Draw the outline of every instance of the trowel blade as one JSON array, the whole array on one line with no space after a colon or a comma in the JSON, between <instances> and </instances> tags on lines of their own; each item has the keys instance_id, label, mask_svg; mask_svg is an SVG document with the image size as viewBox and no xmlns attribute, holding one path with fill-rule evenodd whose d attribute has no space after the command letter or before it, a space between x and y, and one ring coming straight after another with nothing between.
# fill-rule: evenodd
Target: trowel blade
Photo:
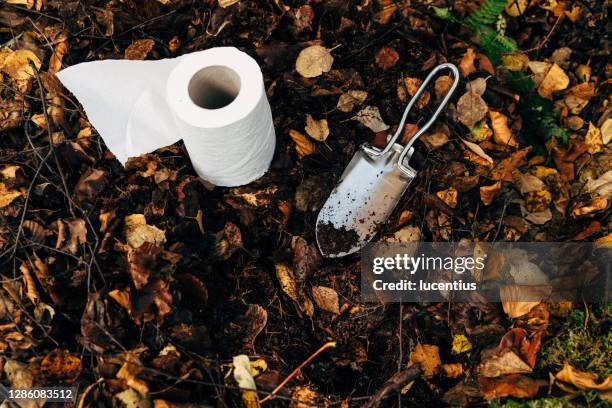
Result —
<instances>
[{"instance_id":1,"label":"trowel blade","mask_svg":"<svg viewBox=\"0 0 612 408\"><path fill-rule=\"evenodd\" d=\"M385 155L374 159L360 149L356 152L342 175L338 184L332 192L318 214L316 229L317 244L323 256L332 258L346 256L359 250L375 235L380 225L385 223L414 177L416 172L409 176L401 172L397 165L397 161L403 147L396 143Z\"/></svg>"}]
</instances>

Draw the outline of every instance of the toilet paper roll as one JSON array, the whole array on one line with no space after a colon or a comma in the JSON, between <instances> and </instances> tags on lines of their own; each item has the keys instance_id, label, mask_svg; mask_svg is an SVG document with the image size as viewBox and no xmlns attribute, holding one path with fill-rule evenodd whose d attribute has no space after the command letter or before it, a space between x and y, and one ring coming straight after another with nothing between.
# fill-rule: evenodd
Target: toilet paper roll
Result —
<instances>
[{"instance_id":1,"label":"toilet paper roll","mask_svg":"<svg viewBox=\"0 0 612 408\"><path fill-rule=\"evenodd\" d=\"M59 79L80 101L91 123L98 131L108 147L123 165L131 157L150 152L183 139L194 168L200 177L216 185L233 186L246 184L260 177L269 167L275 149L275 135L270 107L266 97L261 70L251 57L233 47L221 47L184 55L178 58L153 61L108 60L83 63L64 69L58 73Z\"/></svg>"}]
</instances>

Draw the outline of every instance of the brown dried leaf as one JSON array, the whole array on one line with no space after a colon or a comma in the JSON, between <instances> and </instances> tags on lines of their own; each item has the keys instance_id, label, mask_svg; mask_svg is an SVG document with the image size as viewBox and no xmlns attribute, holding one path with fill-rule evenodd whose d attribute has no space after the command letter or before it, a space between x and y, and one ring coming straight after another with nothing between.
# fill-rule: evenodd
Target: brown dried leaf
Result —
<instances>
[{"instance_id":1,"label":"brown dried leaf","mask_svg":"<svg viewBox=\"0 0 612 408\"><path fill-rule=\"evenodd\" d=\"M451 87L453 83L453 79L447 75L442 75L435 80L434 87L435 94L437 99L441 99L447 94Z\"/></svg>"},{"instance_id":2,"label":"brown dried leaf","mask_svg":"<svg viewBox=\"0 0 612 408\"><path fill-rule=\"evenodd\" d=\"M125 51L124 55L125 59L132 60L142 60L146 59L147 55L151 52L156 42L152 39L139 39L130 44Z\"/></svg>"},{"instance_id":3,"label":"brown dried leaf","mask_svg":"<svg viewBox=\"0 0 612 408\"><path fill-rule=\"evenodd\" d=\"M572 210L571 215L574 218L605 210L608 206L608 202L607 198L603 197L598 197L593 199L586 203L584 203L576 207Z\"/></svg>"},{"instance_id":4,"label":"brown dried leaf","mask_svg":"<svg viewBox=\"0 0 612 408\"><path fill-rule=\"evenodd\" d=\"M500 180L504 181L513 182L513 178L512 173L519 167L525 164L525 158L532 148L531 146L525 148L512 153L512 155L498 163L491 174L491 178L494 180Z\"/></svg>"},{"instance_id":5,"label":"brown dried leaf","mask_svg":"<svg viewBox=\"0 0 612 408\"><path fill-rule=\"evenodd\" d=\"M460 377L463 373L463 369L461 364L459 363L453 363L451 364L443 364L442 366L442 370L443 372L445 377L450 378L456 378Z\"/></svg>"},{"instance_id":6,"label":"brown dried leaf","mask_svg":"<svg viewBox=\"0 0 612 408\"><path fill-rule=\"evenodd\" d=\"M23 194L20 191L7 188L6 183L0 183L0 209L6 207L12 203L12 202Z\"/></svg>"},{"instance_id":7,"label":"brown dried leaf","mask_svg":"<svg viewBox=\"0 0 612 408\"><path fill-rule=\"evenodd\" d=\"M598 377L594 374L578 370L570 365L569 363L565 362L564 366L555 376L558 381L560 381L571 384L582 390L595 390L604 392L608 392L612 391L612 375L610 375L600 382L598 382Z\"/></svg>"},{"instance_id":8,"label":"brown dried leaf","mask_svg":"<svg viewBox=\"0 0 612 408\"><path fill-rule=\"evenodd\" d=\"M400 102L404 103L408 100L408 96L414 96L421 85L423 81L417 78L405 78L398 80L397 91L397 95ZM416 108L422 109L429 103L430 99L430 94L426 89L421 95L416 103Z\"/></svg>"},{"instance_id":9,"label":"brown dried leaf","mask_svg":"<svg viewBox=\"0 0 612 408\"><path fill-rule=\"evenodd\" d=\"M423 376L430 378L439 373L441 368L441 360L439 354L439 350L438 346L418 343L415 348L410 354L409 359L409 365L420 364L423 371Z\"/></svg>"},{"instance_id":10,"label":"brown dried leaf","mask_svg":"<svg viewBox=\"0 0 612 408\"><path fill-rule=\"evenodd\" d=\"M105 171L93 168L90 168L81 176L75 187L75 192L74 192L76 200L80 203L91 203L104 188L106 185L107 180Z\"/></svg>"},{"instance_id":11,"label":"brown dried leaf","mask_svg":"<svg viewBox=\"0 0 612 408\"><path fill-rule=\"evenodd\" d=\"M288 133L295 143L295 149L296 153L300 159L308 155L312 154L317 150L313 142L300 132L296 130L290 129Z\"/></svg>"},{"instance_id":12,"label":"brown dried leaf","mask_svg":"<svg viewBox=\"0 0 612 408\"><path fill-rule=\"evenodd\" d=\"M39 70L42 64L39 58L32 51L25 49L14 51L3 57L0 53L0 70L10 76L15 81L24 81L29 79L34 76L34 71L30 64L30 60L35 66Z\"/></svg>"},{"instance_id":13,"label":"brown dried leaf","mask_svg":"<svg viewBox=\"0 0 612 408\"><path fill-rule=\"evenodd\" d=\"M550 68L547 73L544 77L538 88L538 93L544 98L548 99L552 99L553 93L554 92L566 89L569 84L569 77L565 73L562 68L557 65L558 64L553 64Z\"/></svg>"},{"instance_id":14,"label":"brown dried leaf","mask_svg":"<svg viewBox=\"0 0 612 408\"><path fill-rule=\"evenodd\" d=\"M313 78L322 75L322 74L330 71L334 60L329 50L326 48L319 45L313 45L301 51L296 61L295 68L300 75L307 78Z\"/></svg>"},{"instance_id":15,"label":"brown dried leaf","mask_svg":"<svg viewBox=\"0 0 612 408\"><path fill-rule=\"evenodd\" d=\"M493 201L497 193L501 187L501 181L497 181L497 182L489 186L480 186L480 196L481 200L485 206L489 206Z\"/></svg>"},{"instance_id":16,"label":"brown dried leaf","mask_svg":"<svg viewBox=\"0 0 612 408\"><path fill-rule=\"evenodd\" d=\"M364 102L368 95L367 91L357 90L348 90L347 92L342 94L339 98L337 105L337 109L341 111L346 113L350 112L354 109L355 105L359 105Z\"/></svg>"},{"instance_id":17,"label":"brown dried leaf","mask_svg":"<svg viewBox=\"0 0 612 408\"><path fill-rule=\"evenodd\" d=\"M454 187L453 187L448 188L448 189L436 192L436 195L450 207L455 208L457 204L458 192Z\"/></svg>"},{"instance_id":18,"label":"brown dried leaf","mask_svg":"<svg viewBox=\"0 0 612 408\"><path fill-rule=\"evenodd\" d=\"M275 264L276 276L279 281L281 288L293 301L298 302L299 298L298 293L298 289L297 284L295 278L295 274L292 268L285 264L279 264Z\"/></svg>"},{"instance_id":19,"label":"brown dried leaf","mask_svg":"<svg viewBox=\"0 0 612 408\"><path fill-rule=\"evenodd\" d=\"M517 147L520 146L512 134L512 132L508 126L508 117L500 112L493 111L489 111L489 115L494 134L493 135L493 140L498 144L505 146Z\"/></svg>"},{"instance_id":20,"label":"brown dried leaf","mask_svg":"<svg viewBox=\"0 0 612 408\"><path fill-rule=\"evenodd\" d=\"M385 46L378 51L375 56L375 61L378 66L383 70L387 70L393 67L397 63L399 59L399 55L395 49L391 47Z\"/></svg>"},{"instance_id":21,"label":"brown dried leaf","mask_svg":"<svg viewBox=\"0 0 612 408\"><path fill-rule=\"evenodd\" d=\"M589 127L587 132L585 136L585 143L587 150L590 154L594 154L602 151L603 142L602 133L600 129L593 125L593 123L589 122Z\"/></svg>"},{"instance_id":22,"label":"brown dried leaf","mask_svg":"<svg viewBox=\"0 0 612 408\"><path fill-rule=\"evenodd\" d=\"M541 302L539 301L521 301L516 299L523 299L527 296L522 295L521 291L527 290L525 289L527 288L516 285L503 285L500 289L500 298L504 312L511 318L516 318L527 314Z\"/></svg>"},{"instance_id":23,"label":"brown dried leaf","mask_svg":"<svg viewBox=\"0 0 612 408\"><path fill-rule=\"evenodd\" d=\"M488 107L484 100L478 95L472 92L467 92L461 96L457 104L457 114L459 121L469 128L471 128L478 122L484 118L488 110Z\"/></svg>"},{"instance_id":24,"label":"brown dried leaf","mask_svg":"<svg viewBox=\"0 0 612 408\"><path fill-rule=\"evenodd\" d=\"M491 164L493 164L493 160L490 156L486 154L482 148L478 145L474 143L461 139L464 144L473 152L478 156L483 159L487 162Z\"/></svg>"},{"instance_id":25,"label":"brown dried leaf","mask_svg":"<svg viewBox=\"0 0 612 408\"><path fill-rule=\"evenodd\" d=\"M478 368L478 371L481 376L489 378L493 377L497 377L510 374L531 373L532 369L518 355L512 351L507 351L498 355L496 349L482 351L482 360Z\"/></svg>"},{"instance_id":26,"label":"brown dried leaf","mask_svg":"<svg viewBox=\"0 0 612 408\"><path fill-rule=\"evenodd\" d=\"M297 31L299 32L311 27L312 20L315 16L314 10L311 6L306 4L301 6L293 13L294 19L294 24Z\"/></svg>"},{"instance_id":27,"label":"brown dried leaf","mask_svg":"<svg viewBox=\"0 0 612 408\"><path fill-rule=\"evenodd\" d=\"M77 357L72 355L68 350L56 349L46 355L42 360L40 366L40 372L49 383L56 384L64 383L71 384L79 378L82 368L81 360Z\"/></svg>"},{"instance_id":28,"label":"brown dried leaf","mask_svg":"<svg viewBox=\"0 0 612 408\"><path fill-rule=\"evenodd\" d=\"M333 289L328 287L322 286L312 286L312 295L313 299L319 308L332 313L336 314L340 314L339 303L339 298L337 292Z\"/></svg>"},{"instance_id":29,"label":"brown dried leaf","mask_svg":"<svg viewBox=\"0 0 612 408\"><path fill-rule=\"evenodd\" d=\"M157 246L161 246L165 243L166 239L164 231L159 229L156 227L147 224L144 214L132 214L125 217L124 221L125 223L125 230L124 230L127 243L133 248L137 248L146 242L154 244Z\"/></svg>"},{"instance_id":30,"label":"brown dried leaf","mask_svg":"<svg viewBox=\"0 0 612 408\"><path fill-rule=\"evenodd\" d=\"M389 127L382 119L378 107L372 106L366 106L355 115L351 119L359 122L370 129L375 132L380 132L388 129Z\"/></svg>"},{"instance_id":31,"label":"brown dried leaf","mask_svg":"<svg viewBox=\"0 0 612 408\"><path fill-rule=\"evenodd\" d=\"M462 77L468 77L472 73L476 71L476 68L474 64L475 56L476 56L474 51L472 48L468 48L459 63L459 69Z\"/></svg>"},{"instance_id":32,"label":"brown dried leaf","mask_svg":"<svg viewBox=\"0 0 612 408\"><path fill-rule=\"evenodd\" d=\"M485 399L489 400L511 396L518 398L530 398L535 396L538 392L541 386L546 385L546 381L542 380L533 379L524 375L518 374L512 374L498 379L479 377L478 381Z\"/></svg>"},{"instance_id":33,"label":"brown dried leaf","mask_svg":"<svg viewBox=\"0 0 612 408\"><path fill-rule=\"evenodd\" d=\"M309 113L306 118L306 123L305 130L309 136L318 141L325 141L330 133L329 129L327 119L315 120Z\"/></svg>"}]
</instances>

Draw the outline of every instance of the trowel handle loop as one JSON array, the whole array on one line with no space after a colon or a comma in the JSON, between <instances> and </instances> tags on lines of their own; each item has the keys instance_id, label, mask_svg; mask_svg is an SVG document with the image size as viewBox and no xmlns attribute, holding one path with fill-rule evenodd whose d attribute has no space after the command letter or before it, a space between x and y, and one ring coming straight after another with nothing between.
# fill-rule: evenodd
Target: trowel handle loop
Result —
<instances>
[{"instance_id":1,"label":"trowel handle loop","mask_svg":"<svg viewBox=\"0 0 612 408\"><path fill-rule=\"evenodd\" d=\"M437 66L431 71L413 96L409 102L402 116L401 120L395 133L388 141L386 145L382 150L372 146L364 145L363 148L366 153L373 158L376 158L385 155L393 146L403 131L408 114L421 95L425 90L431 81L440 71L447 70L451 71L453 75L453 83L434 113L429 119L408 142L404 147L398 159L398 166L402 172L408 176L414 176L414 171L403 164L406 157L415 141L432 125L445 107L456 89L459 83L460 74L456 66L450 63L445 63Z\"/></svg>"}]
</instances>

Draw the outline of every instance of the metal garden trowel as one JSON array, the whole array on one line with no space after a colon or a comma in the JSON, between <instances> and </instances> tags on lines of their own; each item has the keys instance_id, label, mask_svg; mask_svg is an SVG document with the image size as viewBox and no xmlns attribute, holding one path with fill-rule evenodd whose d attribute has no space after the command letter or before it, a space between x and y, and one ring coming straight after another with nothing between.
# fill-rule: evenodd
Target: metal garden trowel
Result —
<instances>
[{"instance_id":1,"label":"metal garden trowel","mask_svg":"<svg viewBox=\"0 0 612 408\"><path fill-rule=\"evenodd\" d=\"M316 238L321 253L327 257L342 257L358 251L375 235L380 225L385 223L411 182L416 177L416 172L408 163L415 150L411 147L417 139L428 130L444 108L457 87L459 80L459 71L453 64L446 63L438 66L432 70L407 105L395 134L388 139L386 146L382 149L365 144L356 152L343 173L337 186L332 192L319 213L316 226ZM427 86L436 75L445 69L452 72L453 82L448 92L430 119L418 131L404 147L396 143L403 130L408 114Z\"/></svg>"}]
</instances>

